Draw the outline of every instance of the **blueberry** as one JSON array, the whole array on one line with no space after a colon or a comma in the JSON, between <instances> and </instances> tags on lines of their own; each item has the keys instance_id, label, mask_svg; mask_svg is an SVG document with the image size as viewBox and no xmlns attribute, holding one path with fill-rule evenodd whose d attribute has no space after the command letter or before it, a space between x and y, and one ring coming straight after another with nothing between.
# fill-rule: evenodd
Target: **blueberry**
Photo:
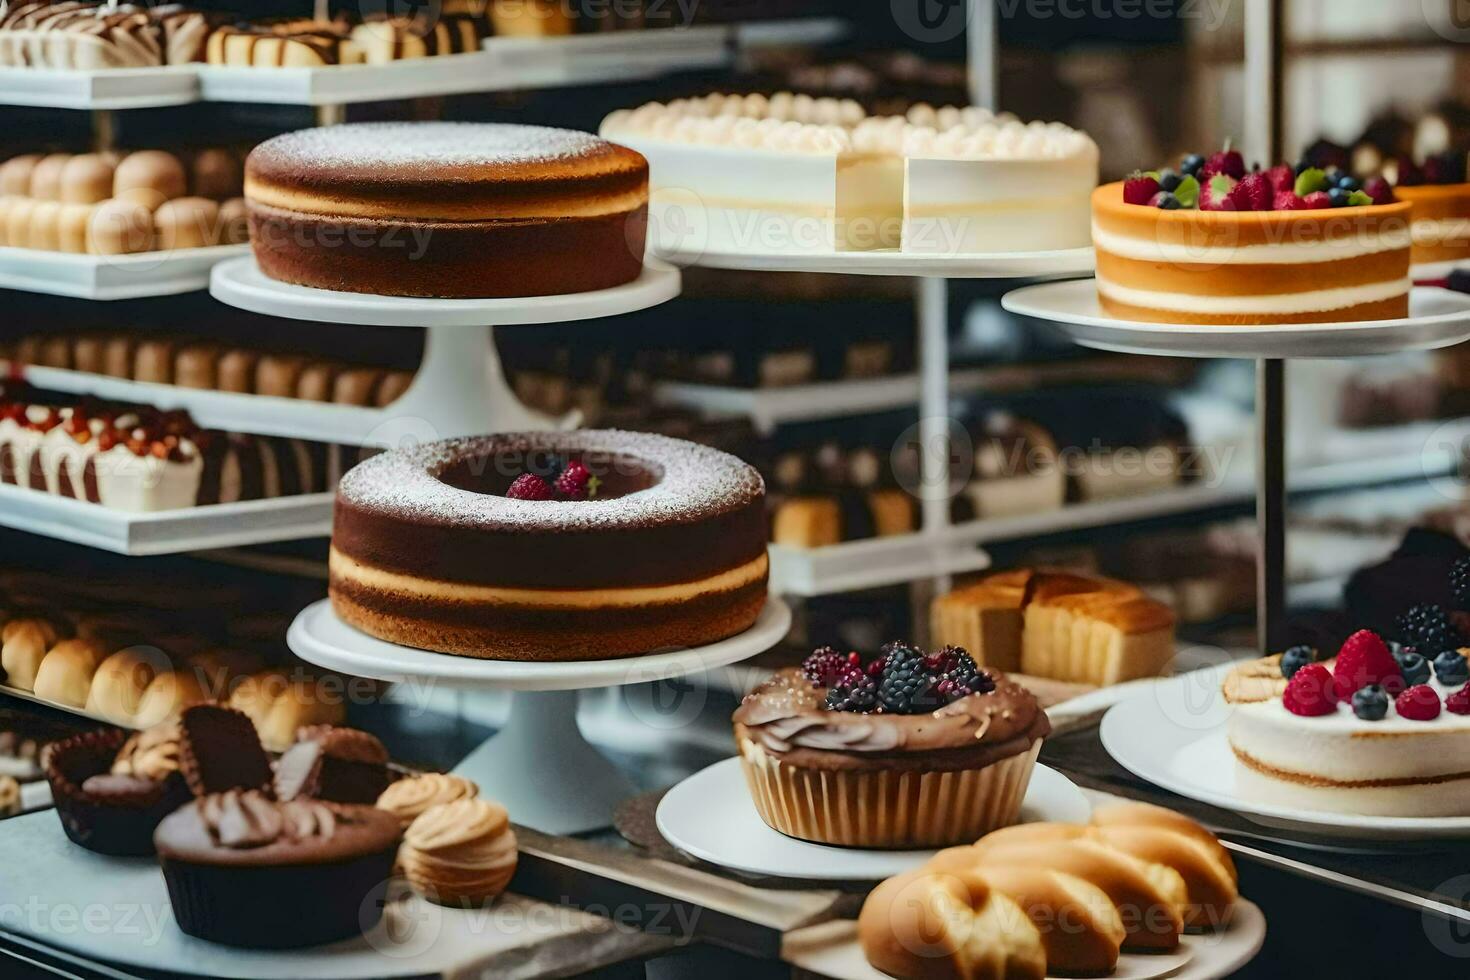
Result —
<instances>
[{"instance_id":1,"label":"blueberry","mask_svg":"<svg viewBox=\"0 0 1470 980\"><path fill-rule=\"evenodd\" d=\"M1180 169L1181 175L1196 176L1206 161L1202 155L1193 153L1185 155L1181 162Z\"/></svg>"},{"instance_id":2,"label":"blueberry","mask_svg":"<svg viewBox=\"0 0 1470 980\"><path fill-rule=\"evenodd\" d=\"M1280 665L1281 672L1285 678L1289 679L1302 667L1317 660L1317 652L1314 648L1303 645L1298 645L1290 648L1283 653Z\"/></svg>"},{"instance_id":3,"label":"blueberry","mask_svg":"<svg viewBox=\"0 0 1470 980\"><path fill-rule=\"evenodd\" d=\"M1350 192L1339 187L1331 187L1327 192L1330 204L1330 206L1334 208L1347 206L1349 202Z\"/></svg>"},{"instance_id":4,"label":"blueberry","mask_svg":"<svg viewBox=\"0 0 1470 980\"><path fill-rule=\"evenodd\" d=\"M1464 684L1470 680L1470 665L1460 653L1452 650L1448 650L1439 654L1433 662L1434 670L1441 684L1447 687L1456 687Z\"/></svg>"},{"instance_id":5,"label":"blueberry","mask_svg":"<svg viewBox=\"0 0 1470 980\"><path fill-rule=\"evenodd\" d=\"M1411 650L1407 650L1396 657L1406 685L1411 686L1427 683L1430 678L1430 668L1424 657Z\"/></svg>"},{"instance_id":6,"label":"blueberry","mask_svg":"<svg viewBox=\"0 0 1470 980\"><path fill-rule=\"evenodd\" d=\"M1150 205L1163 210L1175 210L1181 208L1181 204L1177 197L1171 193L1161 190L1154 195L1150 200Z\"/></svg>"},{"instance_id":7,"label":"blueberry","mask_svg":"<svg viewBox=\"0 0 1470 980\"><path fill-rule=\"evenodd\" d=\"M1336 182L1336 186L1350 193L1353 191L1362 189L1362 182L1350 174L1342 174Z\"/></svg>"},{"instance_id":8,"label":"blueberry","mask_svg":"<svg viewBox=\"0 0 1470 980\"><path fill-rule=\"evenodd\" d=\"M1171 193L1177 189L1182 179L1181 175L1170 169L1166 168L1158 172L1158 182L1161 190Z\"/></svg>"},{"instance_id":9,"label":"blueberry","mask_svg":"<svg viewBox=\"0 0 1470 980\"><path fill-rule=\"evenodd\" d=\"M1367 685L1354 693L1352 697L1352 707L1355 714L1360 719L1370 721L1377 721L1383 719L1386 715L1389 704L1389 698L1383 688L1377 685Z\"/></svg>"}]
</instances>

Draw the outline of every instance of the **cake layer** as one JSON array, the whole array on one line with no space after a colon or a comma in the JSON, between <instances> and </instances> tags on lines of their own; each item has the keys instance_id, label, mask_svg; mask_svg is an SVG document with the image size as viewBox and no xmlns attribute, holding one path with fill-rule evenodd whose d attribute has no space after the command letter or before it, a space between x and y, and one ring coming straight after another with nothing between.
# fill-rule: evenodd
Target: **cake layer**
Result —
<instances>
[{"instance_id":1,"label":"cake layer","mask_svg":"<svg viewBox=\"0 0 1470 980\"><path fill-rule=\"evenodd\" d=\"M1264 803L1291 808L1370 816L1397 817L1454 817L1470 813L1470 771L1449 777L1370 784L1342 785L1286 777L1237 751L1236 787L1241 796Z\"/></svg>"},{"instance_id":2,"label":"cake layer","mask_svg":"<svg viewBox=\"0 0 1470 980\"><path fill-rule=\"evenodd\" d=\"M1341 293L1334 291L1324 295L1306 294L1300 302L1272 305L1270 297L1242 297L1229 308L1201 312L1201 302L1182 294L1120 295L1099 280L1100 304L1106 312L1117 319L1142 322L1237 325L1280 324L1359 321L1403 318L1408 316L1408 280L1404 281L1403 292L1386 299L1363 298L1360 302L1346 301L1348 305L1333 305L1345 301Z\"/></svg>"},{"instance_id":3,"label":"cake layer","mask_svg":"<svg viewBox=\"0 0 1470 980\"><path fill-rule=\"evenodd\" d=\"M1459 260L1470 256L1470 184L1400 186L1395 188L1395 196L1413 206L1412 234L1413 242L1412 261L1416 264Z\"/></svg>"}]
</instances>

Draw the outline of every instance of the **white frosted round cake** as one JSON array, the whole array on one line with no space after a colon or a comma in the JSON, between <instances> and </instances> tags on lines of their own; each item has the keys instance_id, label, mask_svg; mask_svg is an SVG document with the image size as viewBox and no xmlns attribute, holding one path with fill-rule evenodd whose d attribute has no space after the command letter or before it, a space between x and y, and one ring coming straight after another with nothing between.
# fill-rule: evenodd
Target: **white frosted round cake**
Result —
<instances>
[{"instance_id":1,"label":"white frosted round cake","mask_svg":"<svg viewBox=\"0 0 1470 980\"><path fill-rule=\"evenodd\" d=\"M1224 694L1232 709L1226 733L1237 762L1237 788L1244 798L1286 807L1373 816L1438 817L1470 815L1470 690L1464 651L1445 651L1430 662L1413 651L1392 652L1378 635L1364 630L1349 638L1336 657L1317 662L1315 652L1303 647L1240 665L1225 679Z\"/></svg>"},{"instance_id":2,"label":"white frosted round cake","mask_svg":"<svg viewBox=\"0 0 1470 980\"><path fill-rule=\"evenodd\" d=\"M916 106L904 116L871 117L854 101L782 93L775 95L715 95L613 112L601 125L602 136L643 153L650 166L650 204L661 246L783 253L891 249L927 254L1011 252L1085 247L1090 243L1088 200L1098 176L1098 149L1089 136L1058 123L1022 122L1012 116L975 108Z\"/></svg>"}]
</instances>

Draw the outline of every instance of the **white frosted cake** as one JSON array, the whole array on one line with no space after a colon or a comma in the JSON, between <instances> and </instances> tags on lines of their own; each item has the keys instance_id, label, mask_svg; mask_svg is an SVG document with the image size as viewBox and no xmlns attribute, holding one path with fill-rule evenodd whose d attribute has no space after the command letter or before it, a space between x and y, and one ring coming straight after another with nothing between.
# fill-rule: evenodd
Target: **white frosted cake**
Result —
<instances>
[{"instance_id":1,"label":"white frosted cake","mask_svg":"<svg viewBox=\"0 0 1470 980\"><path fill-rule=\"evenodd\" d=\"M649 160L651 208L660 245L683 251L705 248L774 252L892 249L929 254L1030 251L1087 246L1090 241L1089 196L1097 180L1097 147L1086 135L1057 123L1029 123L981 109L917 106L904 117L869 117L856 102L782 93L774 96L717 95L617 111L605 118L600 135L639 151Z\"/></svg>"},{"instance_id":2,"label":"white frosted cake","mask_svg":"<svg viewBox=\"0 0 1470 980\"><path fill-rule=\"evenodd\" d=\"M1470 815L1470 713L1470 701L1462 673L1442 673L1438 659L1432 672L1420 658L1416 676L1408 677L1376 635L1363 631L1351 638L1337 658L1301 665L1288 662L1289 681L1278 655L1242 664L1227 677L1223 694L1232 707L1226 734L1237 761L1237 788L1242 797L1285 807L1372 816L1437 817ZM1375 658L1385 666L1371 666Z\"/></svg>"}]
</instances>

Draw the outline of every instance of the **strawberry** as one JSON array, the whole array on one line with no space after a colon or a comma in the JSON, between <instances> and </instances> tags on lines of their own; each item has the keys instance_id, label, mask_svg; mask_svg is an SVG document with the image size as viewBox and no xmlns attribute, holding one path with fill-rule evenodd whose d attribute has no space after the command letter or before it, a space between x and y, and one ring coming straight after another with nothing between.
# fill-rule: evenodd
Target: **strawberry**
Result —
<instances>
[{"instance_id":1,"label":"strawberry","mask_svg":"<svg viewBox=\"0 0 1470 980\"><path fill-rule=\"evenodd\" d=\"M1296 176L1292 167L1286 164L1280 164L1265 171L1266 178L1273 192L1277 193L1293 190Z\"/></svg>"},{"instance_id":2,"label":"strawberry","mask_svg":"<svg viewBox=\"0 0 1470 980\"><path fill-rule=\"evenodd\" d=\"M552 489L545 479L533 473L523 473L515 479L507 491L506 496L512 499L534 501L543 501L552 499Z\"/></svg>"},{"instance_id":3,"label":"strawberry","mask_svg":"<svg viewBox=\"0 0 1470 980\"><path fill-rule=\"evenodd\" d=\"M1207 179L1201 189L1199 199L1199 210L1218 211L1232 211L1240 209L1230 195L1237 185L1234 179L1222 174L1217 174Z\"/></svg>"},{"instance_id":4,"label":"strawberry","mask_svg":"<svg viewBox=\"0 0 1470 980\"><path fill-rule=\"evenodd\" d=\"M1161 189L1158 181L1153 175L1139 171L1136 171L1125 180L1123 190L1125 204L1148 205L1152 199Z\"/></svg>"},{"instance_id":5,"label":"strawberry","mask_svg":"<svg viewBox=\"0 0 1470 980\"><path fill-rule=\"evenodd\" d=\"M1412 720L1429 721L1439 716L1441 709L1441 703L1438 694L1429 685L1419 685L1409 688L1400 693L1395 701L1395 706L1400 716Z\"/></svg>"},{"instance_id":6,"label":"strawberry","mask_svg":"<svg viewBox=\"0 0 1470 980\"><path fill-rule=\"evenodd\" d=\"M1229 196L1236 204L1236 210L1243 211L1251 210L1255 211L1269 210L1272 202L1272 191L1266 176L1258 171L1245 175L1231 192Z\"/></svg>"},{"instance_id":7,"label":"strawberry","mask_svg":"<svg viewBox=\"0 0 1470 980\"><path fill-rule=\"evenodd\" d=\"M1238 181L1247 174L1243 157L1239 151L1227 148L1211 156L1201 170L1201 178L1206 179L1222 173Z\"/></svg>"},{"instance_id":8,"label":"strawberry","mask_svg":"<svg viewBox=\"0 0 1470 980\"><path fill-rule=\"evenodd\" d=\"M1370 684L1378 684L1391 693L1404 687L1402 671L1386 644L1376 633L1365 629L1355 633L1346 640L1338 653L1334 673L1335 692L1339 698L1346 699L1359 689Z\"/></svg>"},{"instance_id":9,"label":"strawberry","mask_svg":"<svg viewBox=\"0 0 1470 980\"><path fill-rule=\"evenodd\" d=\"M1273 197L1271 210L1282 211L1290 211L1306 209L1305 201L1288 188L1277 192Z\"/></svg>"},{"instance_id":10,"label":"strawberry","mask_svg":"<svg viewBox=\"0 0 1470 980\"><path fill-rule=\"evenodd\" d=\"M1372 200L1374 204L1388 204L1393 203L1395 199L1391 185L1383 177L1372 177L1364 185L1363 190Z\"/></svg>"},{"instance_id":11,"label":"strawberry","mask_svg":"<svg viewBox=\"0 0 1470 980\"><path fill-rule=\"evenodd\" d=\"M1283 706L1292 713L1302 716L1317 716L1329 714L1335 710L1337 699L1332 675L1322 663L1311 663L1302 667L1294 674L1283 695Z\"/></svg>"},{"instance_id":12,"label":"strawberry","mask_svg":"<svg viewBox=\"0 0 1470 980\"><path fill-rule=\"evenodd\" d=\"M1330 196L1324 191L1316 191L1306 195L1302 199L1304 209L1312 210L1319 209L1327 209L1332 207Z\"/></svg>"}]
</instances>

